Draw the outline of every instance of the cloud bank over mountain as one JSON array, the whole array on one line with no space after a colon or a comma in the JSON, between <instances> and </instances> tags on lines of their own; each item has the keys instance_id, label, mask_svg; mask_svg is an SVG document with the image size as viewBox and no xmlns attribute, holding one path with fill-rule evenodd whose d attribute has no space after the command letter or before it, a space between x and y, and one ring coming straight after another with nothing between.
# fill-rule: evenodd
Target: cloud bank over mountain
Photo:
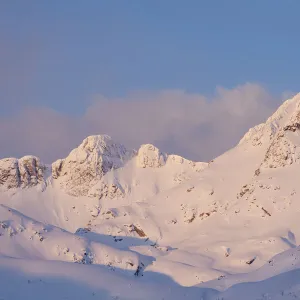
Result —
<instances>
[{"instance_id":1,"label":"cloud bank over mountain","mask_svg":"<svg viewBox=\"0 0 300 300\"><path fill-rule=\"evenodd\" d=\"M143 143L152 143L160 147L163 151L176 153L195 160L210 160L217 156L236 144L245 132L254 125L264 121L281 102L282 96L274 97L264 88L258 84L247 83L230 89L217 87L214 95L210 97L181 90L141 91L133 92L122 98L107 98L101 95L95 95L83 115L79 116L66 115L46 107L28 107L13 115L0 118L0 138L2 142L0 153L0 157L15 156L19 157L28 153L36 155L46 162L51 162L58 158L63 157L70 151L70 147L80 143L82 139L91 134L107 134L128 147L136 148ZM288 94L284 93L285 99Z\"/></svg>"}]
</instances>

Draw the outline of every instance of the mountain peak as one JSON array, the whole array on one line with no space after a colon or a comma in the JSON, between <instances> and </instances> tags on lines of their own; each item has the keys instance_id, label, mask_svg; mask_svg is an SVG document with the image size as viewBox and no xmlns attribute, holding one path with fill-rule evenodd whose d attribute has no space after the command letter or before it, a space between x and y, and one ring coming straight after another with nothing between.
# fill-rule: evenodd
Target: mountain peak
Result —
<instances>
[{"instance_id":1,"label":"mountain peak","mask_svg":"<svg viewBox=\"0 0 300 300\"><path fill-rule=\"evenodd\" d=\"M121 157L127 152L126 148L122 145L113 141L113 140L110 136L106 135L91 135L84 139L77 149L81 149L87 152L91 153L96 152L101 155L106 155L117 156Z\"/></svg>"},{"instance_id":2,"label":"mountain peak","mask_svg":"<svg viewBox=\"0 0 300 300\"><path fill-rule=\"evenodd\" d=\"M138 166L143 168L150 167L160 167L164 165L165 165L167 156L166 154L161 152L158 148L151 144L145 144L140 146L139 151L138 149L137 160Z\"/></svg>"},{"instance_id":3,"label":"mountain peak","mask_svg":"<svg viewBox=\"0 0 300 300\"><path fill-rule=\"evenodd\" d=\"M0 160L0 185L5 186L7 189L20 187L23 188L34 186L40 183L44 183L44 172L46 168L40 161L38 157L28 155L19 159L13 158L5 158Z\"/></svg>"},{"instance_id":4,"label":"mountain peak","mask_svg":"<svg viewBox=\"0 0 300 300\"><path fill-rule=\"evenodd\" d=\"M122 145L113 141L108 135L95 135L85 138L83 141L78 147L71 151L69 155L64 159L60 159L52 164L52 175L54 179L60 179L60 183L67 193L77 196L82 195L87 195L90 187L94 185L96 181L102 178L106 173L112 169L116 169L124 165L135 153L133 150L128 150Z\"/></svg>"},{"instance_id":5,"label":"mountain peak","mask_svg":"<svg viewBox=\"0 0 300 300\"><path fill-rule=\"evenodd\" d=\"M261 167L268 168L274 168L283 167L292 164L300 159L300 140L299 136L300 124L300 93L287 100L268 118L266 122L258 125L250 129L245 135L240 142L239 145L263 146L265 153Z\"/></svg>"},{"instance_id":6,"label":"mountain peak","mask_svg":"<svg viewBox=\"0 0 300 300\"><path fill-rule=\"evenodd\" d=\"M239 145L246 142L250 143L254 146L259 146L264 144L269 144L279 130L285 128L293 127L293 125L300 116L300 93L291 98L283 102L283 104L267 119L265 123L262 123L250 129L249 130L240 141Z\"/></svg>"}]
</instances>

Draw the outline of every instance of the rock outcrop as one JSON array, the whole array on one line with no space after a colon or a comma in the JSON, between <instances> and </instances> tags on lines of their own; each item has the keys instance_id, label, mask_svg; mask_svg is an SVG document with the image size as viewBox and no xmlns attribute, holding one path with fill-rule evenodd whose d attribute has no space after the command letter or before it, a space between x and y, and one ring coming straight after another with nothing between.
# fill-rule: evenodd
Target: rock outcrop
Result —
<instances>
[{"instance_id":1,"label":"rock outcrop","mask_svg":"<svg viewBox=\"0 0 300 300\"><path fill-rule=\"evenodd\" d=\"M19 159L13 158L7 158L0 160L0 185L6 189L19 188L25 188L35 186L42 183L45 183L44 174L46 167L40 161L38 157L32 156L25 156Z\"/></svg>"},{"instance_id":2,"label":"rock outcrop","mask_svg":"<svg viewBox=\"0 0 300 300\"><path fill-rule=\"evenodd\" d=\"M174 164L178 164L187 165L198 170L199 171L205 168L209 164L202 162L195 162L184 158L178 155L173 154L169 155L160 151L158 148L151 144L144 144L139 148L137 155L137 166L143 168L157 168Z\"/></svg>"},{"instance_id":3,"label":"rock outcrop","mask_svg":"<svg viewBox=\"0 0 300 300\"><path fill-rule=\"evenodd\" d=\"M149 144L143 144L138 151L137 158L137 165L142 168L155 168L164 166L166 162L167 155L161 152L158 148L153 145Z\"/></svg>"},{"instance_id":4,"label":"rock outcrop","mask_svg":"<svg viewBox=\"0 0 300 300\"><path fill-rule=\"evenodd\" d=\"M52 173L53 179L58 180L62 188L69 194L75 196L84 196L88 195L90 188L96 184L106 173L113 169L117 169L124 166L124 165L135 153L126 149L123 145L116 143L107 135L88 136L78 148L74 149L65 159L60 159L52 164Z\"/></svg>"},{"instance_id":5,"label":"rock outcrop","mask_svg":"<svg viewBox=\"0 0 300 300\"><path fill-rule=\"evenodd\" d=\"M289 122L293 122L297 115L300 110L299 103L300 105L300 93L291 99L287 100L277 109L273 115L268 118L266 122L258 125L250 129L249 130L240 141L239 144L240 145L246 142L250 143L254 146L259 146L269 144L278 132L286 126Z\"/></svg>"},{"instance_id":6,"label":"rock outcrop","mask_svg":"<svg viewBox=\"0 0 300 300\"><path fill-rule=\"evenodd\" d=\"M299 161L300 157L300 93L294 97L284 102L270 118L264 123L254 127L248 131L242 139L239 144L249 143L253 146L265 146L266 151L261 166L263 168L275 168L287 166Z\"/></svg>"},{"instance_id":7,"label":"rock outcrop","mask_svg":"<svg viewBox=\"0 0 300 300\"><path fill-rule=\"evenodd\" d=\"M270 168L274 168L283 167L291 164L299 160L300 156L300 148L293 143L285 133L284 130L280 130L276 135L268 148L264 159L262 163L262 167Z\"/></svg>"},{"instance_id":8,"label":"rock outcrop","mask_svg":"<svg viewBox=\"0 0 300 300\"><path fill-rule=\"evenodd\" d=\"M124 167L130 162L128 168L130 174L136 168L146 168L150 169L159 168L170 168L170 170L177 170L169 176L175 176L174 181L180 183L191 178L184 172L187 170L198 172L204 169L209 164L200 162L194 162L177 155L169 155L161 151L153 145L149 144L142 145L138 151L126 149L123 145L115 142L107 135L96 135L88 137L64 159L60 159L54 162L49 169L52 176L46 178L45 174L46 168L37 157L31 156L26 156L20 159L12 158L8 158L0 160L0 186L7 188L5 189L31 187L40 183L44 183L42 191L46 186L46 182L51 182L56 186L60 187L66 193L72 196L82 196L95 197L99 199L105 198L110 199L123 198L129 194L134 188L130 182L119 180L117 174L120 171L114 171Z\"/></svg>"}]
</instances>

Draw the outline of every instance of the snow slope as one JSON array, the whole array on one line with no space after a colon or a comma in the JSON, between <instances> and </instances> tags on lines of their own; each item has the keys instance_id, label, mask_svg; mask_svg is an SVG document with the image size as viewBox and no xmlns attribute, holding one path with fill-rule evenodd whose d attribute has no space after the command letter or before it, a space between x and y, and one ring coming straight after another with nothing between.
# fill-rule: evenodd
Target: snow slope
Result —
<instances>
[{"instance_id":1,"label":"snow slope","mask_svg":"<svg viewBox=\"0 0 300 300\"><path fill-rule=\"evenodd\" d=\"M95 299L212 299L247 299L292 299L300 297L298 241L300 237L300 230L298 224L300 186L298 182L300 175L300 94L285 102L266 122L249 130L236 147L208 163L193 162L176 155L163 153L153 145L143 145L137 150L129 149L115 142L108 136L89 136L65 158L55 162L50 166L43 165L37 157L29 156L20 159L8 158L0 160L0 274L8 274L0 284L4 299L16 299L24 294L60 299ZM15 277L21 289L16 290L8 283Z\"/></svg>"}]
</instances>

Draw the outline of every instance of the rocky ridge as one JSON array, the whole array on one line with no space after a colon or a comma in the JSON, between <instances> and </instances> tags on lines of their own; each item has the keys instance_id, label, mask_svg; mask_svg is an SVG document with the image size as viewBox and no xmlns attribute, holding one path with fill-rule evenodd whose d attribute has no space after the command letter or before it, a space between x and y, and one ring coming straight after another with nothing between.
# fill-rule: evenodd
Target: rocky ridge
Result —
<instances>
[{"instance_id":1,"label":"rocky ridge","mask_svg":"<svg viewBox=\"0 0 300 300\"><path fill-rule=\"evenodd\" d=\"M115 142L108 135L94 135L86 138L77 148L73 149L66 158L55 161L49 169L50 173L50 181L59 185L61 189L71 196L85 196L101 198L106 197L110 198L121 197L131 189L127 186L122 186L116 179L109 183L102 180L106 174L125 167L127 163L133 162L136 168L147 169L153 169L176 165L181 165L188 166L196 172L203 170L207 165L206 163L190 161L177 155L169 155L160 151L155 145L148 144L142 145L138 151L133 150L129 150L124 146ZM41 163L38 157L31 156L27 156L20 159L12 158L7 158L0 160L0 187L8 190L14 188L28 188L42 183L45 184L47 180L46 170L46 166Z\"/></svg>"},{"instance_id":2,"label":"rocky ridge","mask_svg":"<svg viewBox=\"0 0 300 300\"><path fill-rule=\"evenodd\" d=\"M5 187L6 189L17 188L22 188L35 186L39 184L45 184L45 180L44 176L46 167L37 157L33 156L25 156L19 159L13 158L7 158L0 160L0 187Z\"/></svg>"},{"instance_id":3,"label":"rocky ridge","mask_svg":"<svg viewBox=\"0 0 300 300\"><path fill-rule=\"evenodd\" d=\"M265 155L261 165L262 168L274 168L283 167L298 161L300 157L300 142L299 138L300 128L300 93L294 97L284 102L270 118L264 123L250 129L240 141L238 145L249 144L253 146L259 146L266 147Z\"/></svg>"},{"instance_id":4,"label":"rocky ridge","mask_svg":"<svg viewBox=\"0 0 300 300\"><path fill-rule=\"evenodd\" d=\"M67 194L74 196L107 197L121 196L129 191L130 187L121 185L116 179L113 183L100 182L106 174L125 167L127 163L134 161L135 167L145 169L154 169L166 167L176 164L187 165L198 173L209 165L207 163L195 162L185 159L177 155L168 155L153 145L149 144L143 145L136 151L115 142L108 135L94 135L87 138L65 158L55 161L49 169L51 173L50 180L58 184ZM255 172L257 177L263 168L277 168L292 164L300 160L300 142L298 138L300 130L300 93L294 97L284 102L270 118L264 123L251 128L240 141L238 146L262 147L265 153L259 169ZM47 180L47 168L36 156L26 156L20 159L12 158L5 158L0 160L0 188L6 190L16 188L27 188L39 185L45 188ZM179 182L183 174L178 174Z\"/></svg>"},{"instance_id":5,"label":"rocky ridge","mask_svg":"<svg viewBox=\"0 0 300 300\"><path fill-rule=\"evenodd\" d=\"M129 160L132 158L135 153L133 150L127 150L123 145L116 143L107 135L99 135L97 136L90 136L85 139L78 148L76 148L64 159L60 159L52 164L52 175L53 179L61 179L59 183L64 190L69 194L75 196L86 196L92 186L96 184L105 174L111 170L121 168Z\"/></svg>"}]
</instances>

